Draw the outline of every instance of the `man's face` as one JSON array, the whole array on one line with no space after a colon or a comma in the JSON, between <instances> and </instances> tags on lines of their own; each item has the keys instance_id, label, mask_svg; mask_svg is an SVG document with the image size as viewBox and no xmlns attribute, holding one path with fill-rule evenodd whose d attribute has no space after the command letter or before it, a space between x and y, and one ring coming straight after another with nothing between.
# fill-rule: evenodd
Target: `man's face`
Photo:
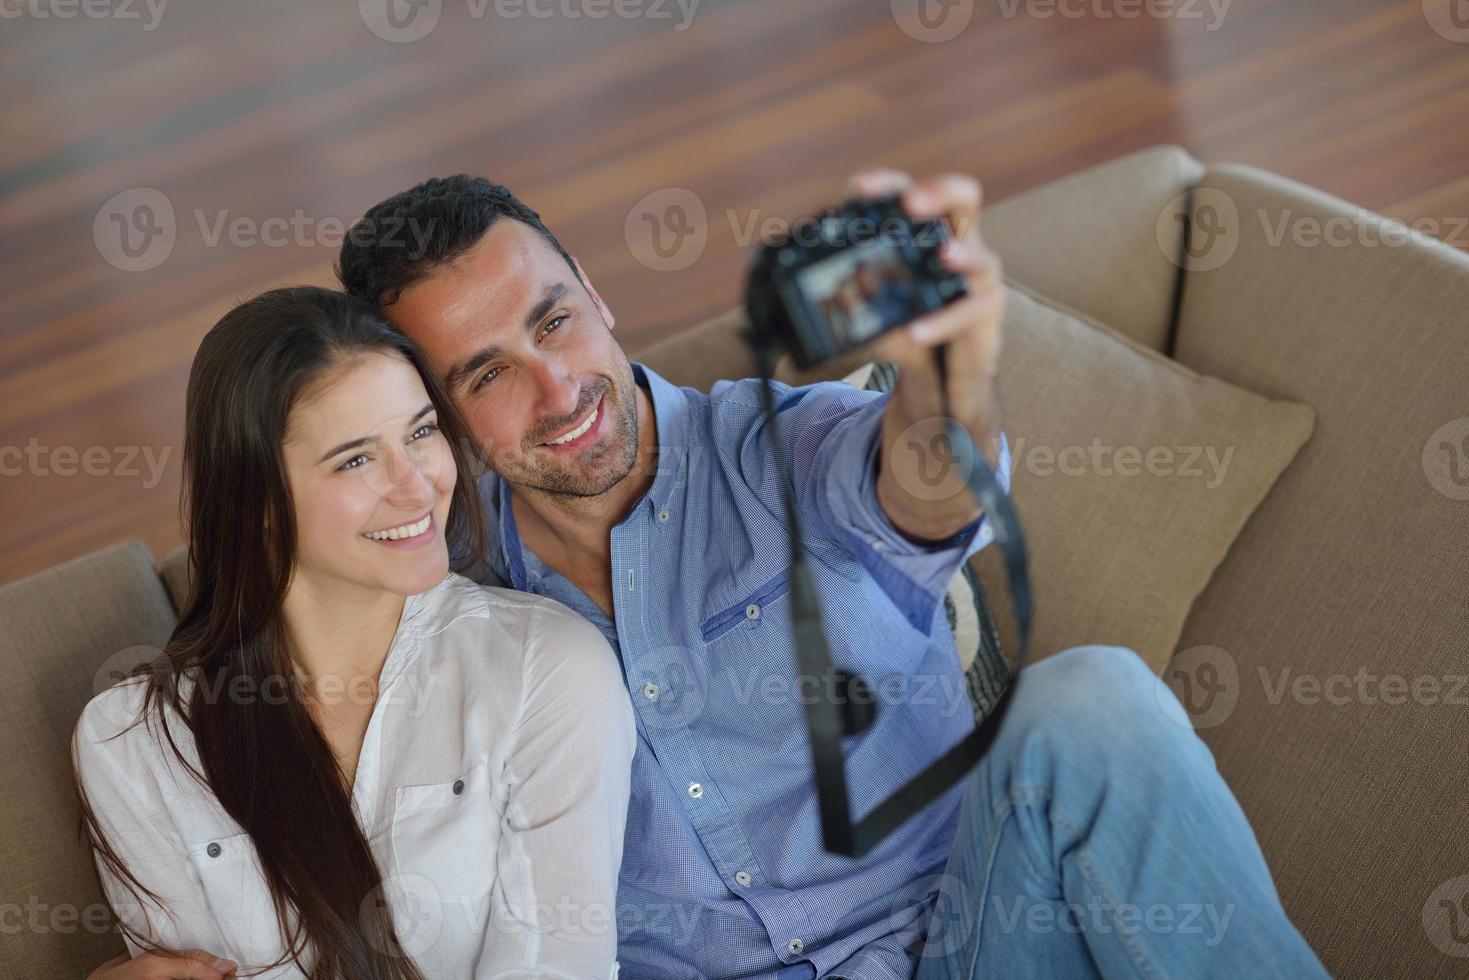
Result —
<instances>
[{"instance_id":1,"label":"man's face","mask_svg":"<svg viewBox=\"0 0 1469 980\"><path fill-rule=\"evenodd\" d=\"M581 497L601 495L625 477L637 460L638 424L635 381L628 358L612 337L613 317L597 295L538 232L517 220L501 219L464 256L404 291L398 302L383 310L396 327L420 345L460 406L488 464L513 486Z\"/></svg>"}]
</instances>

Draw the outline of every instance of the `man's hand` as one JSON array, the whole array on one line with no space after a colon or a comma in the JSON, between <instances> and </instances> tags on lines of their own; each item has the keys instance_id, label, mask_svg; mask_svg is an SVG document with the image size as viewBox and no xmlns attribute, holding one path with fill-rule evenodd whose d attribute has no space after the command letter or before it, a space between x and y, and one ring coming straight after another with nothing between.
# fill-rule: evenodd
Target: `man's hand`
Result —
<instances>
[{"instance_id":1,"label":"man's hand","mask_svg":"<svg viewBox=\"0 0 1469 980\"><path fill-rule=\"evenodd\" d=\"M894 526L911 538L923 542L942 541L962 529L982 513L967 486L968 468L952 458L944 431L935 348L947 343L947 388L953 417L968 429L973 442L997 466L1000 421L995 379L1001 348L1005 296L998 257L984 246L979 234L980 184L970 176L947 175L916 183L903 172L882 170L860 173L849 182L848 194L867 197L897 194L910 217L943 220L952 236L942 252L945 266L965 278L968 295L903 327L884 334L871 344L875 358L896 362L901 374L883 420L877 484L878 501Z\"/></svg>"},{"instance_id":2,"label":"man's hand","mask_svg":"<svg viewBox=\"0 0 1469 980\"><path fill-rule=\"evenodd\" d=\"M192 949L183 952L182 957L168 957L149 953L130 960L126 953L108 961L91 973L86 980L227 980L236 976L237 964L232 961L214 956L202 950Z\"/></svg>"}]
</instances>

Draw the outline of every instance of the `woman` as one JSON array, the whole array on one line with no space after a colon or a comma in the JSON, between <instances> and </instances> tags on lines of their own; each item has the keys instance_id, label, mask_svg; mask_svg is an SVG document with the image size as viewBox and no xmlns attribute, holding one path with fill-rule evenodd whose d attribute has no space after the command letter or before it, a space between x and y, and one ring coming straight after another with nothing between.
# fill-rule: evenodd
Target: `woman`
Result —
<instances>
[{"instance_id":1,"label":"woman","mask_svg":"<svg viewBox=\"0 0 1469 980\"><path fill-rule=\"evenodd\" d=\"M189 600L162 659L89 703L75 730L74 756L86 827L105 887L134 959L118 958L95 977L258 976L359 980L510 976L608 978L616 975L614 902L633 745L633 721L615 656L597 629L554 601L508 590L484 589L449 571L450 553L470 567L481 541L481 519L461 421L423 356L370 307L339 293L306 287L271 291L232 310L206 335L194 360L187 390L185 468L192 585Z\"/></svg>"}]
</instances>

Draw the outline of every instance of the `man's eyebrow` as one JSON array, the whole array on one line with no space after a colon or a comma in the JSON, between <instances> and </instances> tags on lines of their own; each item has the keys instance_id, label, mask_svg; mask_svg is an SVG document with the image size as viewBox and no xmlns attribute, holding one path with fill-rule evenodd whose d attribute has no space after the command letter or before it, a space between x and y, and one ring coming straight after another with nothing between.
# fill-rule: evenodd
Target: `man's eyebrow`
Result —
<instances>
[{"instance_id":1,"label":"man's eyebrow","mask_svg":"<svg viewBox=\"0 0 1469 980\"><path fill-rule=\"evenodd\" d=\"M378 435L370 435L351 440L335 447L322 456L318 463L322 463L344 452L381 441ZM428 403L416 412L407 422L410 427L415 423L434 410L434 404Z\"/></svg>"},{"instance_id":2,"label":"man's eyebrow","mask_svg":"<svg viewBox=\"0 0 1469 980\"><path fill-rule=\"evenodd\" d=\"M489 345L460 362L446 374L445 383L450 390L457 390L469 377L478 372L481 367L503 355L504 349L498 345ZM545 294L527 314L524 323L525 330L532 330L568 292L568 287L565 282L558 282L547 289Z\"/></svg>"}]
</instances>

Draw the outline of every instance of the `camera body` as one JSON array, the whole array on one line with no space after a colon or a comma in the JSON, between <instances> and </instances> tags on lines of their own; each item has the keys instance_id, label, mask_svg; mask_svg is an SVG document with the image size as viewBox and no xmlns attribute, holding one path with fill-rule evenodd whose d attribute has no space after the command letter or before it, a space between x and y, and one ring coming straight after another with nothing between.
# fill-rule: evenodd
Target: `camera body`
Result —
<instances>
[{"instance_id":1,"label":"camera body","mask_svg":"<svg viewBox=\"0 0 1469 980\"><path fill-rule=\"evenodd\" d=\"M747 285L746 306L755 343L789 350L799 368L808 369L868 342L883 333L946 305L967 293L964 278L943 266L939 249L950 235L943 221L910 219L896 196L849 200L835 210L796 221L786 233L764 245L755 255Z\"/></svg>"}]
</instances>

